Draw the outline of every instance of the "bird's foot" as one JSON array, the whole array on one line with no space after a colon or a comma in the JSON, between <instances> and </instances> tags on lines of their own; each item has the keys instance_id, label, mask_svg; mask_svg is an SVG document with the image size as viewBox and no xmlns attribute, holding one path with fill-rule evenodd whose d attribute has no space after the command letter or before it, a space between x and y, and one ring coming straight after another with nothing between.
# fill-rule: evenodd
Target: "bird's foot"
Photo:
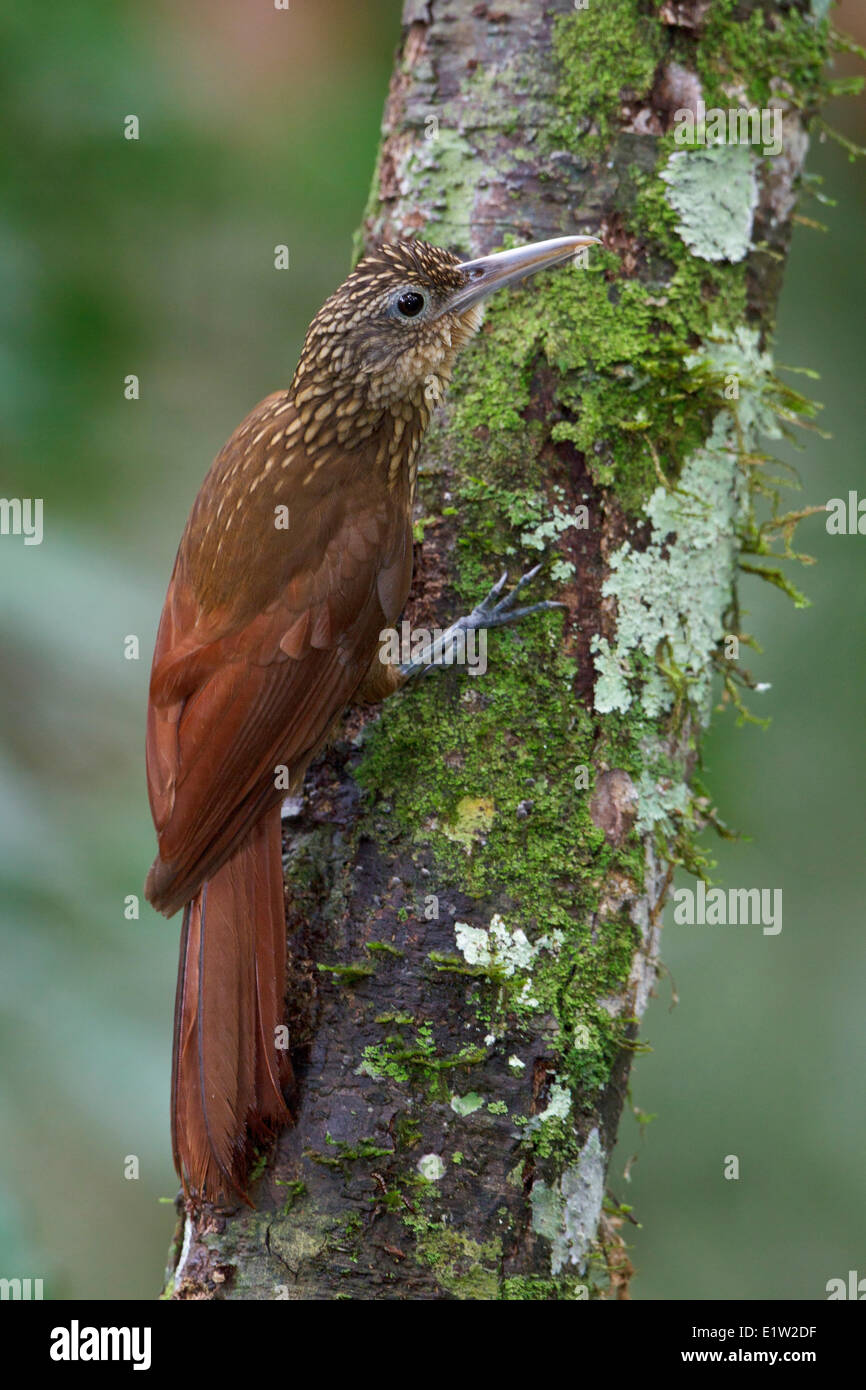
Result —
<instances>
[{"instance_id":1,"label":"bird's foot","mask_svg":"<svg viewBox=\"0 0 866 1390\"><path fill-rule=\"evenodd\" d=\"M519 592L533 580L541 568L540 563L523 575L511 591L504 598L500 598L508 576L506 570L479 605L468 614L459 619L433 641L419 657L400 666L400 674L407 680L421 672L425 672L436 666L453 664L455 655L462 646L465 650L465 632L500 627L518 621L537 612L567 607L556 601L543 601L524 607L515 607Z\"/></svg>"},{"instance_id":2,"label":"bird's foot","mask_svg":"<svg viewBox=\"0 0 866 1390\"><path fill-rule=\"evenodd\" d=\"M527 607L515 608L514 604L520 591L531 582L541 569L540 563L521 577L509 594L498 602L494 602L501 594L508 577L506 570L483 601L473 609L471 613L460 619L453 625L455 629L469 630L474 628L503 626L536 612L567 607L563 603L545 600Z\"/></svg>"}]
</instances>

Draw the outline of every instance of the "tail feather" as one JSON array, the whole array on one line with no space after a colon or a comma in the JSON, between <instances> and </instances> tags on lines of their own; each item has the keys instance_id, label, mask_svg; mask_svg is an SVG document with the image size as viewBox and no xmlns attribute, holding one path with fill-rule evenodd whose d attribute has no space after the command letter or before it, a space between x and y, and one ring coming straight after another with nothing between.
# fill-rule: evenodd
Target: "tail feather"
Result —
<instances>
[{"instance_id":1,"label":"tail feather","mask_svg":"<svg viewBox=\"0 0 866 1390\"><path fill-rule=\"evenodd\" d=\"M261 1109L269 1095L279 1108L285 1110L282 1091L294 1081L287 1047L277 1047L276 1030L284 1022L286 963L286 925L283 886L280 807L270 817L268 854L260 859L268 871L257 875L258 921L260 925L256 936L255 975L258 1032L256 1085Z\"/></svg>"},{"instance_id":2,"label":"tail feather","mask_svg":"<svg viewBox=\"0 0 866 1390\"><path fill-rule=\"evenodd\" d=\"M283 1021L286 957L279 805L264 816L234 854L203 887L184 912L176 1005L172 1086L172 1138L175 1163L188 1200L223 1205L246 1199L246 1180L252 1137L267 1138L290 1119L281 1088L292 1081L288 1052L277 1047L277 1029Z\"/></svg>"}]
</instances>

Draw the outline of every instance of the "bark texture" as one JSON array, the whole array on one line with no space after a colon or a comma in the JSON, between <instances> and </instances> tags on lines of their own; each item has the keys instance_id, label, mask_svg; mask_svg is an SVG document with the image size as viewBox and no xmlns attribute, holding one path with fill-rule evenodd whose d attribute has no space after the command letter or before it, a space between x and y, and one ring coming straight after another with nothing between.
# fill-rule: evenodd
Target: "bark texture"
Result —
<instances>
[{"instance_id":1,"label":"bark texture","mask_svg":"<svg viewBox=\"0 0 866 1390\"><path fill-rule=\"evenodd\" d=\"M736 573L742 553L768 551L751 506L763 465L756 442L803 406L775 380L767 348L811 114L820 98L828 28L803 4L620 0L408 1L360 246L417 235L474 256L512 242L586 231L604 239L585 267L557 272L493 303L425 445L419 496L415 582L407 616L415 627L442 626L481 597L506 564L513 578L546 555L538 596L559 597L568 609L490 636L485 676L452 670L427 677L374 713L350 712L339 740L311 771L301 812L285 821L291 1038L299 1081L296 1120L264 1163L254 1211L180 1224L168 1285L175 1298L556 1299L623 1295L629 1273L615 1210L603 1211L606 1179L641 1016L656 975L660 909L673 864L696 864L693 836L708 808L690 784L716 671L734 696L739 680L724 639L737 634ZM675 112L706 107L777 106L784 136L777 156L748 145L685 148L674 141Z\"/></svg>"}]
</instances>

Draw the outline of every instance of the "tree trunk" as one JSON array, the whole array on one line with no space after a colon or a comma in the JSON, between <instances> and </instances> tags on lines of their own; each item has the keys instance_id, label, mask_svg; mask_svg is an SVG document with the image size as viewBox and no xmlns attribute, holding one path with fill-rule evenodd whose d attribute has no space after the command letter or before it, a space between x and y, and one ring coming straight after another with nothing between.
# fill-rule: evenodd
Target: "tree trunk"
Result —
<instances>
[{"instance_id":1,"label":"tree trunk","mask_svg":"<svg viewBox=\"0 0 866 1390\"><path fill-rule=\"evenodd\" d=\"M536 591L568 606L490 635L486 675L453 669L426 676L377 711L349 712L340 738L310 771L302 811L285 822L290 965L289 1018L299 1084L295 1125L284 1131L256 1189L256 1210L180 1223L168 1283L174 1298L553 1299L627 1295L628 1260L605 1184L641 1017L656 975L661 904L674 866L701 867L693 839L710 810L690 781L717 673L726 698L738 700L736 572L744 551L766 555L772 530L760 530L751 507L764 475L756 437L806 407L773 377L767 347L811 115L820 99L829 25L790 0L590 0L584 9L566 0L407 0L377 170L358 246L417 236L474 256L516 242L586 231L604 238L585 265L546 275L490 304L485 328L465 355L423 452L415 580L407 616L413 627L443 626L473 605L506 566L512 579L546 556ZM764 158L760 145L678 145L675 132L702 99L708 108L773 107L781 111L781 152Z\"/></svg>"}]
</instances>

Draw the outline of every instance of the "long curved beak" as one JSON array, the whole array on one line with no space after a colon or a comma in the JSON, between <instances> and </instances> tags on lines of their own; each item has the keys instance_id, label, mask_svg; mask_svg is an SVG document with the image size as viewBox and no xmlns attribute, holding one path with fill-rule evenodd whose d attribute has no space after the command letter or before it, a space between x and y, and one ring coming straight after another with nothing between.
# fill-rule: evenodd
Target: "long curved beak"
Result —
<instances>
[{"instance_id":1,"label":"long curved beak","mask_svg":"<svg viewBox=\"0 0 866 1390\"><path fill-rule=\"evenodd\" d=\"M467 278L467 284L449 297L447 311L463 311L494 291L521 280L537 271L565 263L583 248L593 244L602 244L598 238L586 236L571 236L535 242L463 263L461 268Z\"/></svg>"}]
</instances>

